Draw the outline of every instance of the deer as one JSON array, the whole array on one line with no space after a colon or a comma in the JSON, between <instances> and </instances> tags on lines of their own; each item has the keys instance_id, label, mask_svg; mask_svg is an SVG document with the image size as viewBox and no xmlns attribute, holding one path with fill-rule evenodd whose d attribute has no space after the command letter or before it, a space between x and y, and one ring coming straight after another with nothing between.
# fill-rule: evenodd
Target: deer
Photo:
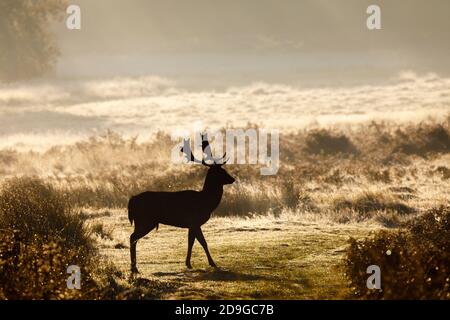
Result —
<instances>
[{"instance_id":1,"label":"deer","mask_svg":"<svg viewBox=\"0 0 450 320\"><path fill-rule=\"evenodd\" d=\"M202 156L201 161L195 158L190 148L190 139L185 139L183 146L180 150L186 157L189 162L200 163L209 168L201 191L188 190L172 192L147 191L131 197L128 203L128 217L132 226L134 221L134 231L130 236L131 273L138 273L136 258L137 241L154 229L158 230L159 224L188 229L188 249L185 264L188 269L192 269L191 260L192 249L196 238L204 250L210 266L216 268L217 266L212 258L206 241L201 228L210 218L212 213L220 204L223 194L224 185L233 184L235 180L223 167L226 163L226 153L220 158L216 159L212 157L209 143L206 134L202 136L202 150L206 157Z\"/></svg>"}]
</instances>

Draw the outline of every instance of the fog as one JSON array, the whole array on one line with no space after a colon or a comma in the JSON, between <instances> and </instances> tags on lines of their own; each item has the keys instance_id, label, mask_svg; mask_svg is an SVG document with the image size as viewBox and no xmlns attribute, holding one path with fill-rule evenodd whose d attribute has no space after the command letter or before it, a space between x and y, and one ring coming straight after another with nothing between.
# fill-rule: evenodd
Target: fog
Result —
<instances>
[{"instance_id":1,"label":"fog","mask_svg":"<svg viewBox=\"0 0 450 320\"><path fill-rule=\"evenodd\" d=\"M0 148L5 147L23 150L45 150L57 144L67 144L112 130L128 136L137 135L140 142L159 130L171 134L185 130L190 131L207 128L218 129L228 125L243 127L252 122L266 128L275 128L282 131L295 131L303 128L366 124L372 121L417 122L431 118L442 119L450 112L450 78L442 78L435 74L421 75L406 71L381 86L367 85L344 87L323 87L309 88L260 82L245 86L236 86L220 91L207 89L196 91L186 89L169 80L156 77L115 78L100 80L68 80L46 83L21 84L0 88L0 108L1 135Z\"/></svg>"},{"instance_id":2,"label":"fog","mask_svg":"<svg viewBox=\"0 0 450 320\"><path fill-rule=\"evenodd\" d=\"M354 83L360 81L380 81L403 70L413 70L417 72L438 72L445 75L450 72L450 64L447 58L450 53L450 44L448 40L450 29L450 2L445 0L377 1L382 11L382 30L370 31L366 28L366 8L374 1L358 0L338 1L316 0L295 0L273 1L268 0L228 1L216 1L198 0L191 1L103 0L90 1L78 0L82 13L82 29L78 31L68 31L62 22L54 26L62 52L62 58L58 66L58 76L154 75L175 78L189 85L227 86L239 82L265 81L291 83L312 84Z\"/></svg>"},{"instance_id":3,"label":"fog","mask_svg":"<svg viewBox=\"0 0 450 320\"><path fill-rule=\"evenodd\" d=\"M450 64L449 21L450 2L446 0L377 1L382 11L382 30L369 31L366 26L366 8L373 1L357 0L295 0L273 1L266 0L228 1L195 0L191 1L115 0L76 0L81 7L81 30L67 30L64 21L53 23L52 28L61 53L55 71L44 78L12 84L0 84L0 148L45 150L56 144L67 144L112 130L127 135L137 135L144 138L159 130L170 132L194 126L216 128L228 125L244 126L249 122L282 130L294 130L314 126L331 126L346 123L361 123L373 120L419 121L432 117L445 117L450 111Z\"/></svg>"}]
</instances>

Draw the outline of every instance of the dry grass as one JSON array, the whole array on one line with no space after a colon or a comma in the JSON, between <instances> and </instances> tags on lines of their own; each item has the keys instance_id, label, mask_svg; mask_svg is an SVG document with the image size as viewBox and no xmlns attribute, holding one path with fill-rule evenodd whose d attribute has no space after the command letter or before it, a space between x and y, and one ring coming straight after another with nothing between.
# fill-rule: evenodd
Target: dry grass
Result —
<instances>
[{"instance_id":1,"label":"dry grass","mask_svg":"<svg viewBox=\"0 0 450 320\"><path fill-rule=\"evenodd\" d=\"M114 267L97 263L101 258L98 253L97 244L91 236L91 231L103 238L111 237L111 232L100 223L96 223L90 229L86 224L87 216L74 212L64 195L41 180L34 178L13 178L4 183L0 192L0 299L117 299L139 297L143 293L157 298L158 283L145 286L132 284L125 288L111 286L120 274ZM68 276L66 270L69 265L81 266L82 280L82 290L71 290L67 288L66 280Z\"/></svg>"},{"instance_id":2,"label":"dry grass","mask_svg":"<svg viewBox=\"0 0 450 320\"><path fill-rule=\"evenodd\" d=\"M220 269L216 270L208 266L204 252L198 242L194 246L192 260L193 270L186 269L184 263L186 248L187 230L162 226L139 241L137 250L138 266L141 273L134 279L138 281L161 281L167 289L159 298L166 299L335 299L352 297L342 269L342 261L345 251L345 246L350 236L365 237L372 230L381 228L375 224L339 224L328 221L325 216L289 211L284 211L277 216L271 215L259 216L251 218L233 217L224 217L212 218L203 228L211 253ZM100 251L110 259L123 274L129 274L129 247L116 249L115 243L127 243L132 229L128 222L124 211L116 210L112 215L101 219L103 223L114 226L113 241L101 240ZM117 281L125 288L132 285L132 280L123 278ZM95 210L92 214L94 222L98 219Z\"/></svg>"},{"instance_id":3,"label":"dry grass","mask_svg":"<svg viewBox=\"0 0 450 320\"><path fill-rule=\"evenodd\" d=\"M98 248L102 256L113 265L102 260L94 266L86 265L95 288L89 298L125 299L162 298L345 298L353 296L341 270L347 241L350 236L361 238L367 236L371 230L404 228L419 215L448 202L450 156L449 131L449 118L440 122L425 122L414 125L393 126L387 123L373 123L368 126L321 130L304 130L294 133L283 133L280 137L280 170L276 176L260 176L258 166L230 165L226 169L238 179L235 184L226 187L222 203L205 229L212 253L223 268L222 272L203 268L204 258L198 246L193 257L193 263L202 267L191 272L183 269L186 235L183 230L165 227L141 241L138 247L138 259L143 275L134 279L128 278L129 248L128 238L131 231L124 209L130 196L146 190L162 190L201 189L206 172L202 166L175 165L170 163L170 151L173 145L168 135L160 133L152 140L140 143L134 138L125 138L113 132L71 145L55 147L43 153L0 150L0 216L1 228L20 230L24 237L23 242L33 245L36 254L23 251L23 261L30 261L43 252L46 260L61 254L60 249L77 247L90 252L92 247ZM13 250L11 239L3 238L4 252ZM45 299L53 287L36 297ZM56 249L44 247L47 241L49 245L56 244ZM355 257L354 261L360 269L363 264ZM9 273L10 278L21 277L17 274ZM438 251L433 251L436 258L442 254ZM391 237L380 236L380 242ZM61 259L61 267L68 262ZM362 261L364 252L359 252Z\"/></svg>"},{"instance_id":4,"label":"dry grass","mask_svg":"<svg viewBox=\"0 0 450 320\"><path fill-rule=\"evenodd\" d=\"M407 205L399 199L388 194L379 192L364 192L362 193L353 195L350 197L344 197L335 199L334 204L336 211L348 209L355 211L363 215L367 216L371 213L375 213L381 211L392 211L400 215L402 215L414 213L415 210Z\"/></svg>"}]
</instances>

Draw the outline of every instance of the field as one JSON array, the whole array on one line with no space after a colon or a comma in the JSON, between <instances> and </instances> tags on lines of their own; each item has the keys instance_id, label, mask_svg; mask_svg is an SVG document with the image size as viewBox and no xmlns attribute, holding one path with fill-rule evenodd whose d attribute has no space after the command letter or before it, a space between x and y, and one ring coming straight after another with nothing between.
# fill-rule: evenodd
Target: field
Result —
<instances>
[{"instance_id":1,"label":"field","mask_svg":"<svg viewBox=\"0 0 450 320\"><path fill-rule=\"evenodd\" d=\"M2 205L3 226L16 225L18 220L8 219L11 211L20 216L20 209L32 194L32 202L26 205L31 219L38 208L45 215L41 208L46 200L47 187L62 204L80 217L90 240L101 263L89 264L85 266L101 292L98 298L155 299L238 299L251 298L274 299L345 299L358 297L346 273L349 239L363 239L381 230L401 230L425 212L448 204L450 139L447 119L440 122L434 120L416 124L392 126L385 123L373 123L368 127L359 126L351 130L305 130L292 134L283 134L280 139L282 167L276 176L261 176L258 169L243 165L228 165L227 171L238 179L235 184L226 187L222 203L204 228L211 252L219 266L218 270L207 267L206 258L199 245L194 246L193 271L183 267L188 237L186 230L163 226L138 242L138 266L142 274L132 275L129 271L129 236L132 231L125 207L130 196L145 190L167 190L200 189L206 172L203 166L174 165L167 158L171 139L162 132L143 144L111 132L73 145L52 148L45 152L2 151L1 155L4 178ZM11 196L18 199L11 205ZM390 249L383 245L382 252ZM357 267L363 271L366 266Z\"/></svg>"},{"instance_id":2,"label":"field","mask_svg":"<svg viewBox=\"0 0 450 320\"><path fill-rule=\"evenodd\" d=\"M161 226L157 232L152 232L138 243L138 265L141 273L132 281L140 281L144 286L146 280L159 282L168 289L163 291L158 298L165 299L326 299L349 298L351 294L343 273L342 260L348 238L365 236L371 231L380 227L363 224L357 225L343 225L321 221L286 212L278 217L261 217L249 219L237 218L213 218L203 229L212 254L220 268L216 270L208 266L203 250L199 244L195 244L192 261L194 269L190 270L184 266L187 244L187 230ZM128 238L132 229L123 211L100 213L101 218L92 218L112 228L106 239L101 240L101 252L113 262L124 275L129 275L129 259ZM125 287L128 279L123 279Z\"/></svg>"},{"instance_id":3,"label":"field","mask_svg":"<svg viewBox=\"0 0 450 320\"><path fill-rule=\"evenodd\" d=\"M336 1L286 1L281 7L274 1L135 1L41 0L0 0L0 300L279 299L435 299L450 300L450 75L448 29L450 2L439 0L431 6L420 0L410 0L407 7L394 0L381 6L358 0ZM197 157L229 158L227 164L209 169L187 152L187 141ZM133 238L159 223L159 228L138 241L135 267ZM196 236L191 269L186 257L191 236ZM207 221L202 227L217 269L208 253L197 224ZM207 132L213 155L200 140L200 134ZM181 193L183 199L165 193L187 190L206 191ZM190 226L190 231L167 226L161 223Z\"/></svg>"}]
</instances>

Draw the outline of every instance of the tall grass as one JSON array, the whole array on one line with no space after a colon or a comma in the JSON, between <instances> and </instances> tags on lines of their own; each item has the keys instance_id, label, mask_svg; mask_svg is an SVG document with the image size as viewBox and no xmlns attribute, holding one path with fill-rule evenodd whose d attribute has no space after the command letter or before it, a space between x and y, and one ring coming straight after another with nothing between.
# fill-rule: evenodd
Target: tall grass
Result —
<instances>
[{"instance_id":1,"label":"tall grass","mask_svg":"<svg viewBox=\"0 0 450 320\"><path fill-rule=\"evenodd\" d=\"M0 150L0 298L10 299L31 298L44 299L63 298L136 297L135 293L143 290L152 297L153 284L124 295L130 284L124 285L124 280L99 275L93 233L104 238L110 237L110 231L100 225L86 226L85 216L78 214L80 208L125 208L130 196L147 190L172 191L187 189L201 190L207 169L200 165L175 165L170 162L170 153L173 143L167 134L159 133L153 140L137 143L137 138L126 138L116 133L108 133L64 147L55 147L43 153ZM280 136L280 168L276 176L261 176L257 165L226 165L227 170L237 179L235 184L225 187L224 198L214 214L220 216L247 216L257 214L277 214L286 211L321 215L328 214L336 221L343 223L373 219L389 227L399 227L438 203L448 201L445 191L450 187L448 176L450 118L437 124L430 122L403 127L394 127L385 123L376 123L355 129L305 130ZM442 281L446 270L448 244L439 237L449 237L444 221L448 221L448 208L425 216L407 230L380 233L374 239L363 242L353 241L347 253L347 272L357 293L364 297L388 298L393 297L446 297L448 288ZM365 267L369 263L379 264L383 270L394 270L383 275L386 288L382 294L365 291L361 281L366 278ZM81 293L68 292L65 285L66 269L69 264L82 265L87 276L86 289ZM400 294L401 281L411 281L411 285L404 295ZM429 262L438 269L422 269ZM387 257L383 252L389 249L394 253ZM407 271L414 275L414 280L407 277Z\"/></svg>"},{"instance_id":2,"label":"tall grass","mask_svg":"<svg viewBox=\"0 0 450 320\"><path fill-rule=\"evenodd\" d=\"M399 214L406 214L413 213L414 209L405 204L404 202L391 195L385 193L377 192L365 192L353 194L352 196L343 197L334 199L334 204L337 211L348 209L356 211L363 214L368 214L379 211L392 211Z\"/></svg>"},{"instance_id":3,"label":"tall grass","mask_svg":"<svg viewBox=\"0 0 450 320\"><path fill-rule=\"evenodd\" d=\"M32 178L23 177L9 179L2 186L0 193L0 228L4 229L15 230L25 242L29 242L35 239L40 239L44 241L53 240L58 240L63 241L66 247L75 249L80 248L90 249L89 231L85 228L83 218L73 210L65 195L55 190L53 186L36 178Z\"/></svg>"},{"instance_id":4,"label":"tall grass","mask_svg":"<svg viewBox=\"0 0 450 320\"><path fill-rule=\"evenodd\" d=\"M65 280L67 276L66 270L69 265L90 266L96 253L88 230L85 226L83 218L72 210L64 196L50 185L36 178L12 178L3 184L0 193L0 235L1 239L0 258L0 298L7 299L41 299L86 297L96 288L88 275L85 282L86 290L82 293L68 290Z\"/></svg>"},{"instance_id":5,"label":"tall grass","mask_svg":"<svg viewBox=\"0 0 450 320\"><path fill-rule=\"evenodd\" d=\"M327 130L324 129L320 130L316 130L309 132L305 139L305 151L314 154L357 154L359 151L350 139L346 135L340 134L335 134Z\"/></svg>"},{"instance_id":6,"label":"tall grass","mask_svg":"<svg viewBox=\"0 0 450 320\"><path fill-rule=\"evenodd\" d=\"M366 214L369 208L393 210L399 212L412 212L419 202L412 199L387 199L382 193L383 185L396 187L409 186L415 182L422 184L431 179L440 179L445 183L449 168L444 159L431 173L427 163L438 162L449 154L450 118L439 122L428 122L401 127L386 123L375 123L355 128L304 130L293 133L280 134L280 169L276 176L261 176L257 165L226 165L227 170L238 179L234 185L226 187L223 202L216 211L216 215L247 215L253 213L277 212L283 208L318 210L322 209L341 210L347 208ZM20 176L35 176L44 180L53 188L64 194L67 205L73 207L112 208L125 208L130 196L148 190L160 190L173 191L185 189L201 190L207 169L199 165L176 165L171 163L170 156L174 143L167 134L160 132L151 140L139 143L136 137L127 138L113 132L106 133L72 145L55 147L43 153L0 150L0 178ZM339 204L335 198L340 196L340 190L346 188L346 193L354 195L373 186L381 190L375 194L373 199L343 199ZM407 146L415 146L414 150Z\"/></svg>"},{"instance_id":7,"label":"tall grass","mask_svg":"<svg viewBox=\"0 0 450 320\"><path fill-rule=\"evenodd\" d=\"M86 223L86 216L79 213L72 207L67 194L38 178L23 177L9 179L2 184L0 190L0 300L35 299L126 299L157 298L171 288L157 281L143 283L126 280L123 274L112 266L104 263L98 263L101 259L93 233L103 238L111 238L111 231L98 223L90 227ZM81 268L81 290L74 290L67 288L67 267L74 264Z\"/></svg>"}]
</instances>

